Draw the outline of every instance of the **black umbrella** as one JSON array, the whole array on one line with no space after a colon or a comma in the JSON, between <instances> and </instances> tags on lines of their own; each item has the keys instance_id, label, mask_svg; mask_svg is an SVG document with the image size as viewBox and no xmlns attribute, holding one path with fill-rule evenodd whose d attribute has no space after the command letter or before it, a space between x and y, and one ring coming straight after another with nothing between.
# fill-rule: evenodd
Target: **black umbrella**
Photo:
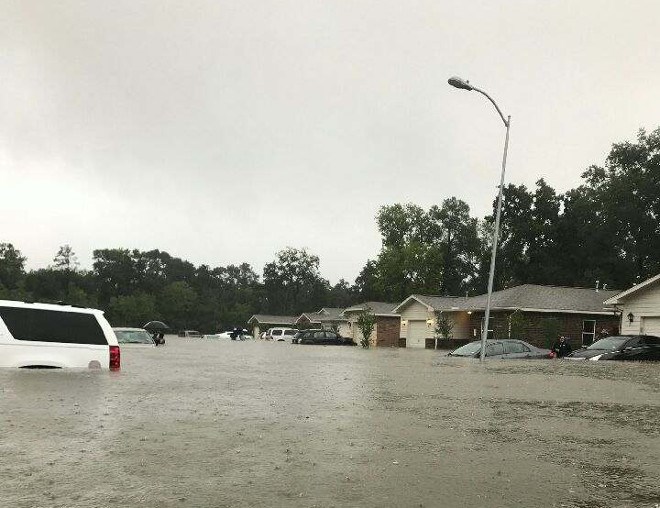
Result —
<instances>
[{"instance_id":1,"label":"black umbrella","mask_svg":"<svg viewBox=\"0 0 660 508\"><path fill-rule=\"evenodd\" d=\"M168 330L169 328L166 324L160 321L150 321L143 326L143 328L151 332L159 332Z\"/></svg>"}]
</instances>

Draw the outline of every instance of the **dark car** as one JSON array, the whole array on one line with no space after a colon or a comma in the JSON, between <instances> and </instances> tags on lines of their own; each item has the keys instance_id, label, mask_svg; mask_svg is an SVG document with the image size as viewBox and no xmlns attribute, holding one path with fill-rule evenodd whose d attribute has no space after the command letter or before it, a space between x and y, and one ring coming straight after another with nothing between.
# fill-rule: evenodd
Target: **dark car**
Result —
<instances>
[{"instance_id":1,"label":"dark car","mask_svg":"<svg viewBox=\"0 0 660 508\"><path fill-rule=\"evenodd\" d=\"M501 340L486 340L486 357L497 359L511 359L526 358L530 359L539 358L552 358L551 350L538 348L524 341L513 339L503 339ZM448 354L448 356L457 357L466 357L479 358L481 350L481 341L474 341L458 348Z\"/></svg>"},{"instance_id":2,"label":"dark car","mask_svg":"<svg viewBox=\"0 0 660 508\"><path fill-rule=\"evenodd\" d=\"M577 350L565 357L570 360L590 360L594 361L603 360L638 361L660 361L660 337L648 335L621 335L608 337L599 340L587 347Z\"/></svg>"},{"instance_id":3,"label":"dark car","mask_svg":"<svg viewBox=\"0 0 660 508\"><path fill-rule=\"evenodd\" d=\"M344 338L334 332L325 330L306 330L298 332L292 340L293 343L304 344L331 345L356 345L351 339Z\"/></svg>"}]
</instances>

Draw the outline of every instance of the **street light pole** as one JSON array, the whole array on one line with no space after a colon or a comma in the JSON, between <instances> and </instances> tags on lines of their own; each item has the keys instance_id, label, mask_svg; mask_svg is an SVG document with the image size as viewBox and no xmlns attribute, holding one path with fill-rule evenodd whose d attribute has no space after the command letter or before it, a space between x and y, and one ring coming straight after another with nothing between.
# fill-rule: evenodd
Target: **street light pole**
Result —
<instances>
[{"instance_id":1,"label":"street light pole","mask_svg":"<svg viewBox=\"0 0 660 508\"><path fill-rule=\"evenodd\" d=\"M488 284L487 301L484 320L484 325L481 336L481 342L480 361L483 362L485 357L486 342L489 326L491 301L496 260L497 246L499 234L502 200L503 189L505 174L511 119L510 114L506 119L493 99L485 92L473 86L469 82L457 77L453 77L448 80L449 84L457 88L470 91L474 90L485 96L495 107L506 128L506 133L502 163L501 175L498 194L497 206L495 224L493 233L491 259Z\"/></svg>"}]
</instances>

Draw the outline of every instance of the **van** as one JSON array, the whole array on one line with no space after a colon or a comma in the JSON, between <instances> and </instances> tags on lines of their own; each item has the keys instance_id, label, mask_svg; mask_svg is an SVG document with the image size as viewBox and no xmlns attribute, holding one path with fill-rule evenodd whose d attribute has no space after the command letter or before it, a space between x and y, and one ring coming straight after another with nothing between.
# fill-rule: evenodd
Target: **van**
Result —
<instances>
[{"instance_id":1,"label":"van","mask_svg":"<svg viewBox=\"0 0 660 508\"><path fill-rule=\"evenodd\" d=\"M266 339L276 341L284 341L293 337L298 331L297 329L287 328L272 328L267 331Z\"/></svg>"},{"instance_id":2,"label":"van","mask_svg":"<svg viewBox=\"0 0 660 508\"><path fill-rule=\"evenodd\" d=\"M60 304L50 304L0 300L0 367L29 368L98 368L114 370L120 369L120 350L116 336L101 310L77 307Z\"/></svg>"}]
</instances>

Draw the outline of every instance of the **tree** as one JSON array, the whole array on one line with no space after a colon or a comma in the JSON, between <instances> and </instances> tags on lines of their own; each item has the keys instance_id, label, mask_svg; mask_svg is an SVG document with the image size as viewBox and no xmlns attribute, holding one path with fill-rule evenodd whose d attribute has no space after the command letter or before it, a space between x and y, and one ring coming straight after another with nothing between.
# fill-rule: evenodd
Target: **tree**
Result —
<instances>
[{"instance_id":1,"label":"tree","mask_svg":"<svg viewBox=\"0 0 660 508\"><path fill-rule=\"evenodd\" d=\"M71 246L66 244L61 246L53 260L55 269L63 270L68 271L75 271L79 265L78 260Z\"/></svg>"},{"instance_id":2,"label":"tree","mask_svg":"<svg viewBox=\"0 0 660 508\"><path fill-rule=\"evenodd\" d=\"M267 300L267 306L270 312L279 313L290 313L297 314L310 309L317 309L324 306L329 288L329 282L321 277L319 270L319 258L309 253L304 249L298 249L289 247L277 253L274 261L266 264L264 268L264 288Z\"/></svg>"},{"instance_id":3,"label":"tree","mask_svg":"<svg viewBox=\"0 0 660 508\"><path fill-rule=\"evenodd\" d=\"M436 324L435 329L436 335L442 338L447 339L451 338L454 325L452 320L445 315L441 311L436 313Z\"/></svg>"},{"instance_id":4,"label":"tree","mask_svg":"<svg viewBox=\"0 0 660 508\"><path fill-rule=\"evenodd\" d=\"M19 250L14 247L11 243L0 243L0 286L4 286L7 290L12 290L18 288L20 282L25 275L24 266L26 259Z\"/></svg>"},{"instance_id":5,"label":"tree","mask_svg":"<svg viewBox=\"0 0 660 508\"><path fill-rule=\"evenodd\" d=\"M108 307L108 319L113 326L118 326L141 327L150 320L158 319L159 315L156 309L156 304L154 296L140 292L130 295L123 295L111 298Z\"/></svg>"},{"instance_id":6,"label":"tree","mask_svg":"<svg viewBox=\"0 0 660 508\"><path fill-rule=\"evenodd\" d=\"M371 309L367 308L359 313L356 321L356 325L360 331L362 335L362 337L360 341L360 345L364 348L370 348L370 339L373 332L375 328L376 323L376 319Z\"/></svg>"}]
</instances>

